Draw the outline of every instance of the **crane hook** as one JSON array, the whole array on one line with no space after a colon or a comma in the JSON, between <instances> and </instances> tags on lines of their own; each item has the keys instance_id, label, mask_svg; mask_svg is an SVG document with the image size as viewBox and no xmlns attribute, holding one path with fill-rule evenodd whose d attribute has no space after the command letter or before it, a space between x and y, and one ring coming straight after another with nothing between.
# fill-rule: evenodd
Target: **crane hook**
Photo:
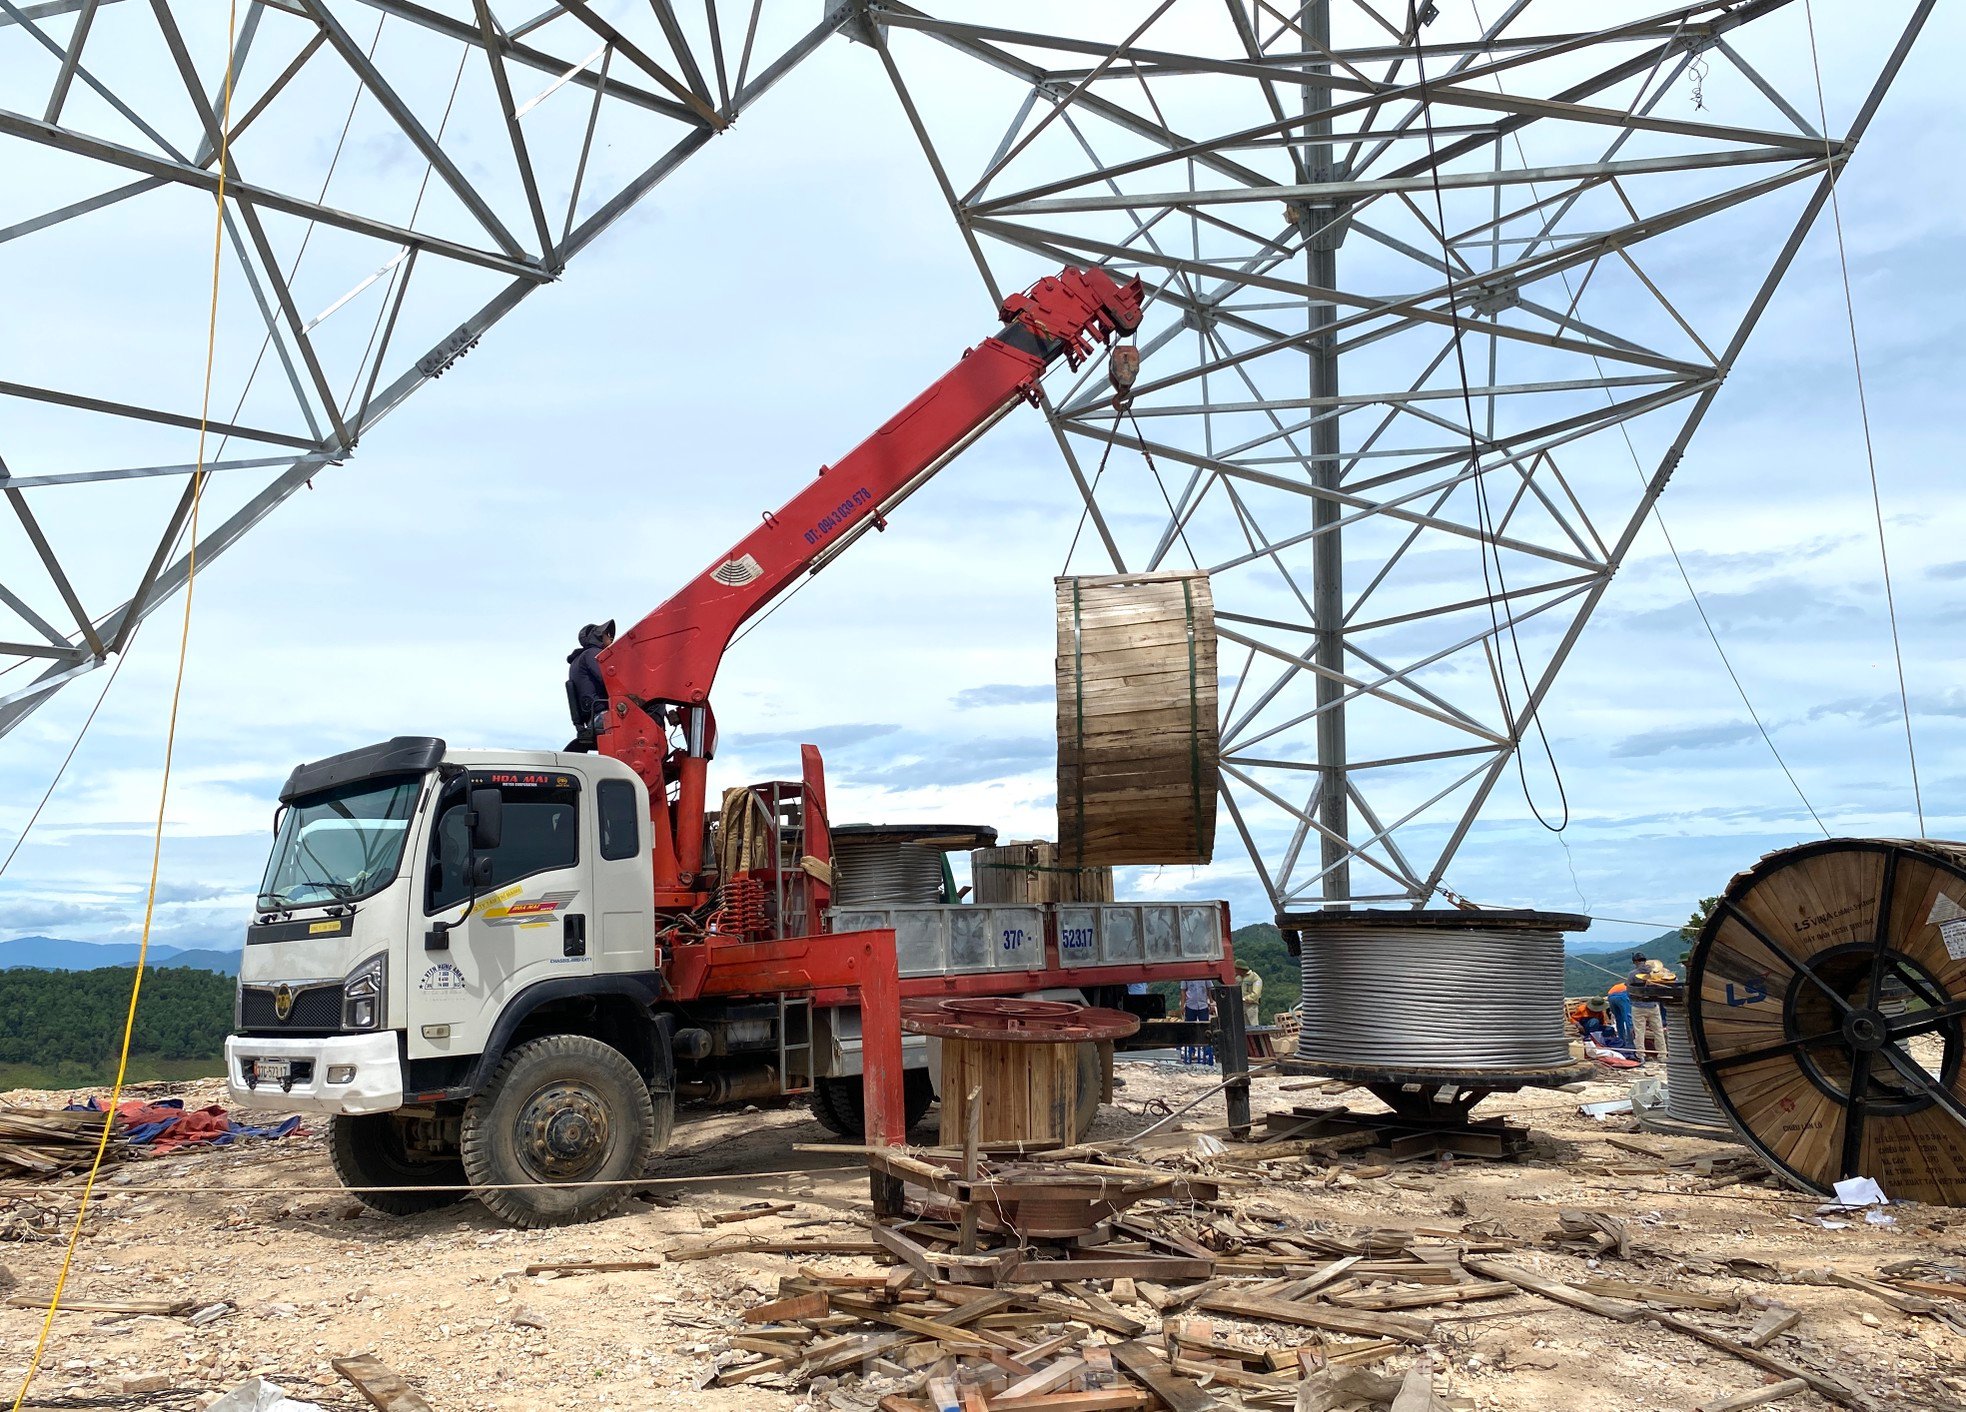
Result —
<instances>
[{"instance_id":1,"label":"crane hook","mask_svg":"<svg viewBox=\"0 0 1966 1412\"><path fill-rule=\"evenodd\" d=\"M1109 357L1108 375L1115 394L1115 405L1122 410L1129 407L1132 400L1134 385L1139 371L1141 359L1138 347L1130 344L1115 344L1111 350Z\"/></svg>"}]
</instances>

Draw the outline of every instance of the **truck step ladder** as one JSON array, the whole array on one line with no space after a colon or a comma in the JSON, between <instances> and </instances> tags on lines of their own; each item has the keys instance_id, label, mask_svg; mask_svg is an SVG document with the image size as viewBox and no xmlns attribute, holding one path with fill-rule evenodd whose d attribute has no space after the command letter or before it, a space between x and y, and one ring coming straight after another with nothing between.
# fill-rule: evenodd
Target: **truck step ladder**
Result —
<instances>
[{"instance_id":1,"label":"truck step ladder","mask_svg":"<svg viewBox=\"0 0 1966 1412\"><path fill-rule=\"evenodd\" d=\"M781 1093L788 1095L804 1094L812 1091L814 1080L814 1052L811 997L795 997L781 994L778 999L779 1073L781 1077Z\"/></svg>"}]
</instances>

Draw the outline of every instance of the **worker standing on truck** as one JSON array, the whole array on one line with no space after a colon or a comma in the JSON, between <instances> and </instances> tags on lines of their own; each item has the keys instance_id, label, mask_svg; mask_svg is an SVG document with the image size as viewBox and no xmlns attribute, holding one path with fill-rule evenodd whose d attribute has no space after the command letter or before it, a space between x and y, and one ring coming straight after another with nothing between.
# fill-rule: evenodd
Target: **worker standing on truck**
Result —
<instances>
[{"instance_id":1,"label":"worker standing on truck","mask_svg":"<svg viewBox=\"0 0 1966 1412\"><path fill-rule=\"evenodd\" d=\"M596 748L598 734L603 729L608 706L607 690L597 660L599 653L615 640L615 622L611 619L603 623L586 625L579 631L577 648L567 658L569 665L567 684L568 703L576 738L567 746L568 751L589 752Z\"/></svg>"}]
</instances>

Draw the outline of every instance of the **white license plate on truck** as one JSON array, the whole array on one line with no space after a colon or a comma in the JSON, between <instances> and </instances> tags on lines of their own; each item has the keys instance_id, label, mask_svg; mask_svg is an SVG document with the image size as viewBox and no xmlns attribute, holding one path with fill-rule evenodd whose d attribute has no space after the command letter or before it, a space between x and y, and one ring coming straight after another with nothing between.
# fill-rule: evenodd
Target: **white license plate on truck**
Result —
<instances>
[{"instance_id":1,"label":"white license plate on truck","mask_svg":"<svg viewBox=\"0 0 1966 1412\"><path fill-rule=\"evenodd\" d=\"M255 1080L262 1082L285 1082L290 1078L292 1071L291 1060L261 1058L251 1061L252 1073Z\"/></svg>"}]
</instances>

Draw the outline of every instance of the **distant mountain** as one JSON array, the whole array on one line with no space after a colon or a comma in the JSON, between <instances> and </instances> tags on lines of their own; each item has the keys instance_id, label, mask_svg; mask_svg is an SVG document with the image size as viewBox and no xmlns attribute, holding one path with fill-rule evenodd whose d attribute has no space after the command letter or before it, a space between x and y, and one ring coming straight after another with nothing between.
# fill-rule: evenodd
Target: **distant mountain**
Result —
<instances>
[{"instance_id":1,"label":"distant mountain","mask_svg":"<svg viewBox=\"0 0 1966 1412\"><path fill-rule=\"evenodd\" d=\"M177 951L161 961L153 960L153 964L176 968L192 968L206 970L229 976L236 976L240 970L241 956L238 949L196 948Z\"/></svg>"},{"instance_id":2,"label":"distant mountain","mask_svg":"<svg viewBox=\"0 0 1966 1412\"><path fill-rule=\"evenodd\" d=\"M0 942L0 970L29 968L66 971L81 971L133 965L139 953L136 943L95 943L42 936L30 936ZM153 943L148 952L148 964L209 970L223 975L236 975L239 967L238 951L219 948L187 949Z\"/></svg>"}]
</instances>

